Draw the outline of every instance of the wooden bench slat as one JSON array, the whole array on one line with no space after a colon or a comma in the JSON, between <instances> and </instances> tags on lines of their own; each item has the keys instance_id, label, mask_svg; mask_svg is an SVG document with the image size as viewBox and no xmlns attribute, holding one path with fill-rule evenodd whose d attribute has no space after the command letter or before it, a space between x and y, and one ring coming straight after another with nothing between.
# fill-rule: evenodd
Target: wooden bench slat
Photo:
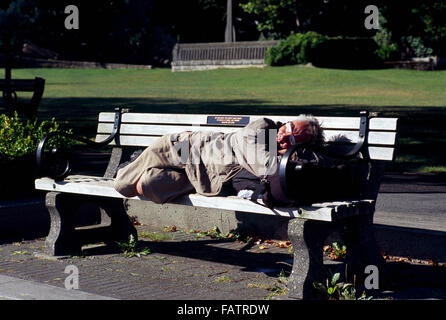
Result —
<instances>
[{"instance_id":1,"label":"wooden bench slat","mask_svg":"<svg viewBox=\"0 0 446 320\"><path fill-rule=\"evenodd\" d=\"M120 133L128 135L134 134L135 135L156 135L160 136L166 134L177 133L185 131L211 131L227 133L233 132L240 128L234 127L225 127L207 126L189 125L191 126L184 125L180 126L172 125L158 125L136 124L129 124L123 123L120 128ZM97 133L103 133L108 134L112 132L113 127L113 123L99 123Z\"/></svg>"},{"instance_id":2,"label":"wooden bench slat","mask_svg":"<svg viewBox=\"0 0 446 320\"><path fill-rule=\"evenodd\" d=\"M176 199L170 203L177 204L210 208L272 215L288 217L292 218L296 217L324 221L332 221L350 215L358 214L358 207L360 203L372 203L368 200L348 202L334 202L318 203L314 204L310 207L305 206L297 208L277 208L271 209L244 199L235 196L223 197L208 197L197 194L191 194ZM38 190L63 192L95 196L118 198L125 198L113 188L113 179L90 176L75 175L67 177L64 181L56 181L46 177L35 180L35 186ZM131 199L141 199L148 200L139 197L128 198Z\"/></svg>"},{"instance_id":3,"label":"wooden bench slat","mask_svg":"<svg viewBox=\"0 0 446 320\"><path fill-rule=\"evenodd\" d=\"M192 114L170 114L148 113L124 113L122 116L122 123L159 124L195 125L203 125L207 123L208 116L222 116L220 115ZM323 128L326 129L359 129L359 117L315 117L320 121ZM370 129L374 130L395 131L397 127L397 118L372 118L370 121ZM285 122L294 120L296 116L281 116L259 115L241 115L243 116L250 117L250 122L265 117L269 118L275 121ZM114 113L108 113L104 112L99 114L99 122L114 122Z\"/></svg>"},{"instance_id":4,"label":"wooden bench slat","mask_svg":"<svg viewBox=\"0 0 446 320\"><path fill-rule=\"evenodd\" d=\"M27 91L31 92L35 90L35 86L36 82L34 79L30 80L19 80L15 79L17 80L11 80L9 88L14 91ZM0 80L0 91L5 89L6 85L6 81L4 80Z\"/></svg>"},{"instance_id":5,"label":"wooden bench slat","mask_svg":"<svg viewBox=\"0 0 446 320\"><path fill-rule=\"evenodd\" d=\"M392 161L394 160L394 153L395 149L394 148L386 147L373 147L373 146L368 148L369 155L372 160Z\"/></svg>"},{"instance_id":6,"label":"wooden bench slat","mask_svg":"<svg viewBox=\"0 0 446 320\"><path fill-rule=\"evenodd\" d=\"M17 92L33 92L35 90L35 86L25 86L15 85L11 85L12 86L8 87L9 89L9 90ZM0 91L2 91L6 88L5 87L0 85Z\"/></svg>"},{"instance_id":7,"label":"wooden bench slat","mask_svg":"<svg viewBox=\"0 0 446 320\"><path fill-rule=\"evenodd\" d=\"M159 138L159 136L130 136L120 135L119 138L120 145L125 146L138 146L145 147L149 146ZM105 140L108 136L109 135L104 135L100 134L96 135L96 137L97 142ZM111 141L110 145L116 145L115 141Z\"/></svg>"},{"instance_id":8,"label":"wooden bench slat","mask_svg":"<svg viewBox=\"0 0 446 320\"><path fill-rule=\"evenodd\" d=\"M396 131L397 129L398 118L371 118L369 124L369 129L372 130L379 130L392 131Z\"/></svg>"}]
</instances>

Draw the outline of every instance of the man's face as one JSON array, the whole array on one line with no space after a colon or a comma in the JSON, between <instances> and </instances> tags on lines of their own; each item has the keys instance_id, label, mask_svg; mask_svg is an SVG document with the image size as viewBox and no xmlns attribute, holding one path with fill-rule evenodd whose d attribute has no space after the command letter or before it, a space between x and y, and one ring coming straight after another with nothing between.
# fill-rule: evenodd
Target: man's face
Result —
<instances>
[{"instance_id":1,"label":"man's face","mask_svg":"<svg viewBox=\"0 0 446 320\"><path fill-rule=\"evenodd\" d=\"M311 136L308 130L308 121L292 121L294 122L289 122L280 127L278 131L276 139L280 149L288 149L292 145L292 141L290 141L290 136L292 135L296 144L306 143L311 140Z\"/></svg>"}]
</instances>

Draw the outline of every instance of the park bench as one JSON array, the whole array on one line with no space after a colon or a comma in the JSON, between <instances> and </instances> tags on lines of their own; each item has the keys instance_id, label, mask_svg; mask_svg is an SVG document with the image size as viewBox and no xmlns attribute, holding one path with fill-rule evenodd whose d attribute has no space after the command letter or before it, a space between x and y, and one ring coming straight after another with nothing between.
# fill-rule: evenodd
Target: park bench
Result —
<instances>
[{"instance_id":1,"label":"park bench","mask_svg":"<svg viewBox=\"0 0 446 320\"><path fill-rule=\"evenodd\" d=\"M224 196L208 197L197 194L191 194L175 199L172 203L184 205L276 216L289 218L288 235L293 247L294 255L293 269L288 281L289 296L300 298L310 297L313 281L324 280L323 245L328 236L335 231L342 235L348 249L349 270L358 270L364 274L363 266L368 265L382 266L383 260L373 234L373 213L385 162L393 161L398 119L377 117L363 111L358 117L317 117L324 129L326 140L336 141L328 144L327 150L343 154L350 158L359 158L361 199L343 199L333 202L316 203L303 207L269 208L236 196ZM100 206L106 226L96 228L101 241L125 241L132 233L136 238L136 231L125 211L125 198L113 188L113 181L119 165L126 160L126 150L150 146L160 135L191 130L210 130L230 132L264 116L240 116L189 114L165 114L124 112L118 108L114 112L100 113L95 144L111 144L112 148L110 160L104 176L69 175L69 165L62 165L63 172L59 175L53 173L53 177L45 176L34 181L36 189L47 191L46 203L51 219L50 231L46 239L46 253L50 255L67 255L80 253L82 243L93 243L92 227L75 227L74 210L87 201ZM46 156L44 144L51 138L47 136L41 142L38 149L38 161L41 166ZM293 120L293 116L268 116L264 117L283 122ZM135 197L131 200L149 201L141 197ZM83 139L85 143L94 144L89 139Z\"/></svg>"},{"instance_id":2,"label":"park bench","mask_svg":"<svg viewBox=\"0 0 446 320\"><path fill-rule=\"evenodd\" d=\"M265 57L268 49L277 45L278 41L271 40L269 41L248 41L226 42L202 43L177 43L173 49L172 54L172 62L171 64L173 72L180 71L206 70L220 68L262 67L265 66Z\"/></svg>"},{"instance_id":3,"label":"park bench","mask_svg":"<svg viewBox=\"0 0 446 320\"><path fill-rule=\"evenodd\" d=\"M14 111L25 114L29 117L35 116L44 92L45 82L43 78L36 77L35 79L16 79L12 80L0 79L0 89L3 93L3 104L8 114ZM29 102L18 102L17 92L34 92Z\"/></svg>"}]
</instances>

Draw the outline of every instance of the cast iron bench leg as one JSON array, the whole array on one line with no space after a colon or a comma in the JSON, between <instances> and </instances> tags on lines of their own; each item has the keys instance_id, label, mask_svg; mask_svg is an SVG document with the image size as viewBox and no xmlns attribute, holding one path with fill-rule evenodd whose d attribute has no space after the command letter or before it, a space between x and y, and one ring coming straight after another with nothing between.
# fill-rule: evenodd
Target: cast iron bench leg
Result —
<instances>
[{"instance_id":1,"label":"cast iron bench leg","mask_svg":"<svg viewBox=\"0 0 446 320\"><path fill-rule=\"evenodd\" d=\"M363 274L364 270L363 265L361 261L361 249L359 227L357 216L353 216L345 219L338 223L338 230L341 238L343 242L346 246L347 250L345 259L346 267L344 274L347 278L345 280L353 284L355 280L359 280Z\"/></svg>"},{"instance_id":2,"label":"cast iron bench leg","mask_svg":"<svg viewBox=\"0 0 446 320\"><path fill-rule=\"evenodd\" d=\"M288 281L288 293L289 297L299 299L308 299L314 298L316 293L312 283L317 282L323 282L327 277L323 262L323 246L325 240L333 230L333 224L319 221L302 219L297 218L290 221L288 227L288 237L292 244L294 253L293 269Z\"/></svg>"},{"instance_id":3,"label":"cast iron bench leg","mask_svg":"<svg viewBox=\"0 0 446 320\"><path fill-rule=\"evenodd\" d=\"M357 229L361 248L361 259L365 264L370 265L375 265L378 267L385 265L385 261L382 256L379 248L377 244L374 232L373 221L373 212L369 213L357 217L359 225Z\"/></svg>"},{"instance_id":4,"label":"cast iron bench leg","mask_svg":"<svg viewBox=\"0 0 446 320\"><path fill-rule=\"evenodd\" d=\"M372 208L355 218L357 225L355 229L357 232L355 235L356 240L359 244L360 252L358 252L358 256L360 257L363 269L362 270L362 275L365 276L364 271L366 266L372 265L377 267L379 272L380 288L384 287L389 283L388 274L386 268L386 263L382 255L376 240L374 232L373 217L374 209Z\"/></svg>"}]
</instances>

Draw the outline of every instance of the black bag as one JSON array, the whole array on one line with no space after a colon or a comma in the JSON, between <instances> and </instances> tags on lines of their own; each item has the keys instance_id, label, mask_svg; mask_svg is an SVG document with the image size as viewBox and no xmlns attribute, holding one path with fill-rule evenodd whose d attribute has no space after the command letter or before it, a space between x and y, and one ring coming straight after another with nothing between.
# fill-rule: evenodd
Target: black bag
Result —
<instances>
[{"instance_id":1,"label":"black bag","mask_svg":"<svg viewBox=\"0 0 446 320\"><path fill-rule=\"evenodd\" d=\"M245 169L243 169L235 175L231 180L233 189L238 193L239 191L244 190L250 190L255 191L260 188L259 187L261 180L260 178L254 175Z\"/></svg>"},{"instance_id":2,"label":"black bag","mask_svg":"<svg viewBox=\"0 0 446 320\"><path fill-rule=\"evenodd\" d=\"M311 205L312 203L330 201L350 199L358 198L360 189L356 182L355 171L355 163L336 164L331 160L311 150L303 150L297 153L287 171L285 181L281 180L279 173L279 166L273 174L269 175L262 180L244 169L235 176L232 180L232 186L238 192L245 189L254 191L250 200L256 203L261 194L263 203L270 208L275 207L282 207L304 205Z\"/></svg>"}]
</instances>

